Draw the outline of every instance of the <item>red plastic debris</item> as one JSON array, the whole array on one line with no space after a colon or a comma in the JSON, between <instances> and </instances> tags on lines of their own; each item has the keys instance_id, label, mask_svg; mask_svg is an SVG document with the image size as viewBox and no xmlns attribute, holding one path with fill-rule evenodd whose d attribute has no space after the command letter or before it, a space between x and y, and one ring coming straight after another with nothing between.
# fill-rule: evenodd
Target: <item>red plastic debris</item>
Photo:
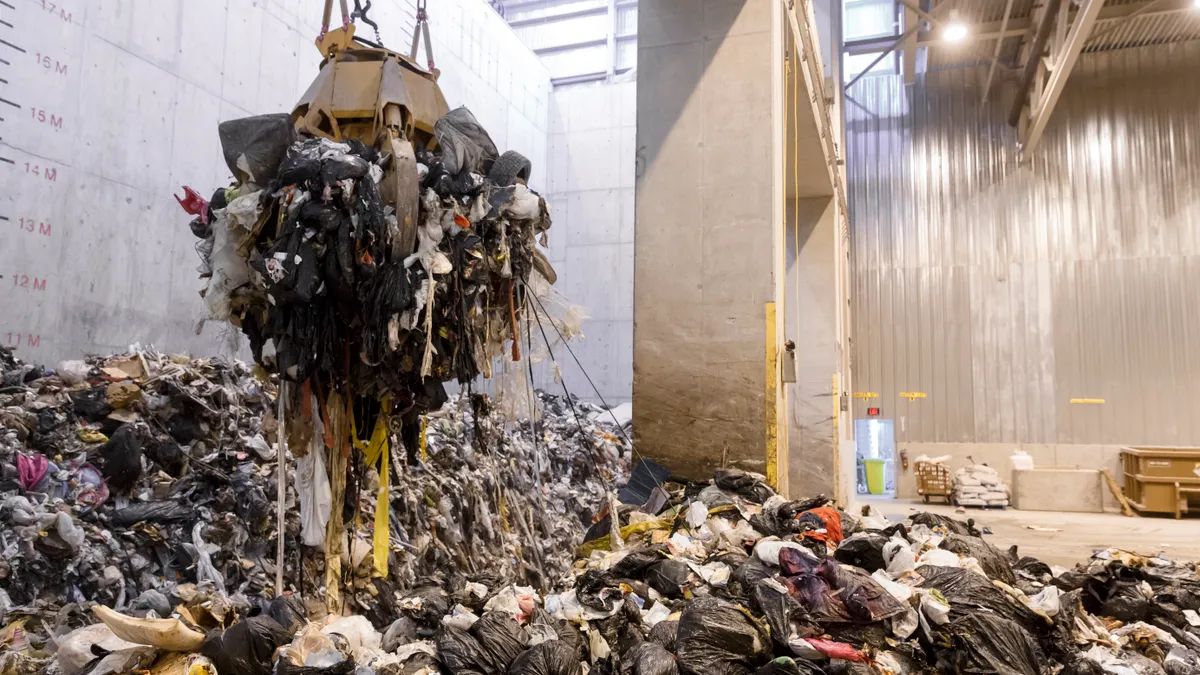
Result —
<instances>
[{"instance_id":1,"label":"red plastic debris","mask_svg":"<svg viewBox=\"0 0 1200 675\"><path fill-rule=\"evenodd\" d=\"M855 662L861 662L866 660L866 655L849 644L816 638L805 638L805 641L815 649L828 658L845 660Z\"/></svg>"},{"instance_id":2,"label":"red plastic debris","mask_svg":"<svg viewBox=\"0 0 1200 675\"><path fill-rule=\"evenodd\" d=\"M208 202L198 193L188 186L183 186L185 193L185 197L181 198L177 195L173 195L185 211L190 215L199 216L202 224L208 224Z\"/></svg>"}]
</instances>

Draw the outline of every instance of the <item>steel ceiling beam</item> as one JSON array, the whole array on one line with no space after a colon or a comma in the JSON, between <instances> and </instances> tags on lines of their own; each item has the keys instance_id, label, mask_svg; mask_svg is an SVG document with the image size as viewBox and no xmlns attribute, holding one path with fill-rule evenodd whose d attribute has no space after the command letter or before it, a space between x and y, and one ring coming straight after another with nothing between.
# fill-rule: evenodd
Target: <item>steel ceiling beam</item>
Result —
<instances>
[{"instance_id":1,"label":"steel ceiling beam","mask_svg":"<svg viewBox=\"0 0 1200 675\"><path fill-rule=\"evenodd\" d=\"M1011 126L1018 126L1032 87L1038 75L1038 68L1057 16L1061 0L1049 0L1044 7L1038 28L1026 57L1024 68L1017 91L1009 115L1008 121Z\"/></svg>"},{"instance_id":2,"label":"steel ceiling beam","mask_svg":"<svg viewBox=\"0 0 1200 675\"><path fill-rule=\"evenodd\" d=\"M1067 80L1100 14L1105 0L1085 0L1085 4L1077 15L1068 35L1058 54L1054 55L1051 74L1037 107L1032 116L1028 134L1022 146L1022 154L1026 157L1032 156L1042 136L1064 88ZM1031 53L1030 58L1035 58L1035 54Z\"/></svg>"},{"instance_id":3,"label":"steel ceiling beam","mask_svg":"<svg viewBox=\"0 0 1200 675\"><path fill-rule=\"evenodd\" d=\"M1095 23L1114 22L1136 17L1145 17L1194 11L1194 0L1147 0L1139 3L1104 7ZM1030 17L1010 17L1006 27L1001 20L970 25L971 40L994 40L1001 37L1006 38L1022 37L1028 34L1034 25ZM874 53L888 49L897 36L892 35L880 37L848 41L844 45L845 53L852 55ZM942 43L935 31L920 31L917 37L917 47L928 47Z\"/></svg>"},{"instance_id":4,"label":"steel ceiling beam","mask_svg":"<svg viewBox=\"0 0 1200 675\"><path fill-rule=\"evenodd\" d=\"M1004 40L997 40L994 52L985 82L983 90L982 102L986 104L990 95L991 85L996 71ZM1007 29L1008 21L1010 17L1014 0L1007 0L1007 2L1000 29L1000 34L1004 34Z\"/></svg>"}]
</instances>

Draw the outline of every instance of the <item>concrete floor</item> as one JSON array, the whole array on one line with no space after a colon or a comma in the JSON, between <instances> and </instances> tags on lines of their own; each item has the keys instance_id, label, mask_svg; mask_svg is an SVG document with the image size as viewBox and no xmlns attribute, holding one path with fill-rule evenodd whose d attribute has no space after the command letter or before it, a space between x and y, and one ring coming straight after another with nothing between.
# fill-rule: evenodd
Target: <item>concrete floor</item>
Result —
<instances>
[{"instance_id":1,"label":"concrete floor","mask_svg":"<svg viewBox=\"0 0 1200 675\"><path fill-rule=\"evenodd\" d=\"M1105 514L1002 510L967 509L965 513L956 513L955 507L942 504L925 504L917 500L901 500L864 497L859 495L859 504L871 504L875 509L892 520L900 520L918 511L927 511L964 520L974 518L977 527L989 527L993 534L983 537L1002 551L1017 544L1019 554L1032 556L1049 564L1070 567L1089 558L1093 550L1114 547L1122 548L1144 554L1160 553L1173 560L1200 561L1200 525L1195 518L1178 520L1160 517L1127 518L1119 514ZM1030 530L1027 526L1060 530L1056 531Z\"/></svg>"}]
</instances>

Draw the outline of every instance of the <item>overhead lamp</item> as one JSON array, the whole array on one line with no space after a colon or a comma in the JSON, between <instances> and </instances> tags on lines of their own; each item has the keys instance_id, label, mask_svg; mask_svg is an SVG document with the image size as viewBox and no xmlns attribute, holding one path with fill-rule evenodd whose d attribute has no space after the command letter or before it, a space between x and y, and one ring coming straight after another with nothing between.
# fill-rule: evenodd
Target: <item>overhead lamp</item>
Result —
<instances>
[{"instance_id":1,"label":"overhead lamp","mask_svg":"<svg viewBox=\"0 0 1200 675\"><path fill-rule=\"evenodd\" d=\"M1194 2L1193 4L1196 9L1200 9L1200 0L1194 0Z\"/></svg>"},{"instance_id":2,"label":"overhead lamp","mask_svg":"<svg viewBox=\"0 0 1200 675\"><path fill-rule=\"evenodd\" d=\"M963 41L969 35L969 30L966 24L959 20L951 20L944 28L942 34L943 39L948 42L955 43ZM1200 0L1196 0L1199 4Z\"/></svg>"}]
</instances>

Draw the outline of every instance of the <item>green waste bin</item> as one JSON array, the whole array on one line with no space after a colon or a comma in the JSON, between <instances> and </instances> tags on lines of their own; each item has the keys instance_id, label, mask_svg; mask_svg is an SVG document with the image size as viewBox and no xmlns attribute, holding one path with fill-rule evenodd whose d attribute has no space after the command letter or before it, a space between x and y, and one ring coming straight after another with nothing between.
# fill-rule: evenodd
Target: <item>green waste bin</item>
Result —
<instances>
[{"instance_id":1,"label":"green waste bin","mask_svg":"<svg viewBox=\"0 0 1200 675\"><path fill-rule=\"evenodd\" d=\"M876 495L884 494L886 482L885 479L885 460L871 459L863 459L866 471L866 477L869 494Z\"/></svg>"}]
</instances>

